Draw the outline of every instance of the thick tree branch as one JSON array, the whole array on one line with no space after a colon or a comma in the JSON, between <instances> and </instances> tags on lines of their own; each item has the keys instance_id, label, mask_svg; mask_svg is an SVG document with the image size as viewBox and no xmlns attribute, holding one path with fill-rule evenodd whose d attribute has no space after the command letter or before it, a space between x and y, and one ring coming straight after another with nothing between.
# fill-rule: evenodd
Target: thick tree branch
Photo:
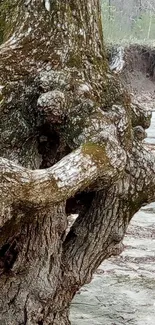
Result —
<instances>
[{"instance_id":1,"label":"thick tree branch","mask_svg":"<svg viewBox=\"0 0 155 325\"><path fill-rule=\"evenodd\" d=\"M123 171L125 160L125 153L121 148L117 146L114 148L115 143L101 146L89 143L82 146L64 158L52 167L44 170L34 170L34 171L21 167L13 162L3 158L0 159L1 197L1 207L2 215L3 217L5 214L5 220L6 222L6 212L12 203L16 204L21 202L34 205L36 207L40 207L50 203L60 202L74 195L79 190L81 190L87 187L94 182L97 177L102 177L105 183L114 178ZM1 225L2 225L4 221L2 217ZM113 146L113 153L111 150Z\"/></svg>"},{"instance_id":2,"label":"thick tree branch","mask_svg":"<svg viewBox=\"0 0 155 325\"><path fill-rule=\"evenodd\" d=\"M146 204L149 203L155 199L155 158L148 149L144 149L143 145L139 143L133 143L132 152L128 153L127 164L122 178L121 178L107 190L102 190L96 194L90 206L86 211L82 212L76 220L67 236L64 246L64 256L63 258L65 269L68 268L68 277L67 279L73 287L77 285L77 278L79 285L83 285L83 282L89 282L94 271L100 264L105 259L120 252L121 244L130 220L137 211L141 208L142 204Z\"/></svg>"}]
</instances>

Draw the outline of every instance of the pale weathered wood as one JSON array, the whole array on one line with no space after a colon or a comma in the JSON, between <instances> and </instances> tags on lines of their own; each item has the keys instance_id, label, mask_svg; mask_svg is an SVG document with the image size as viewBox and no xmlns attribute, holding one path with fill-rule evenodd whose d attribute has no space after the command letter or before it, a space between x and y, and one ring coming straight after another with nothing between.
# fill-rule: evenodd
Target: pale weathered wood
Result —
<instances>
[{"instance_id":1,"label":"pale weathered wood","mask_svg":"<svg viewBox=\"0 0 155 325\"><path fill-rule=\"evenodd\" d=\"M8 210L8 218L10 219L9 209L13 203L20 204L34 205L34 207L43 206L60 202L74 195L78 190L82 190L90 185L95 181L98 176L102 177L105 182L116 177L118 173L122 172L123 168L125 165L125 153L120 148L116 147L116 156L113 161L104 146L86 144L74 151L52 167L44 170L30 170L16 164L15 163L4 158L0 158L0 178L1 182L0 193L1 201L0 203L2 214L0 225L2 226L7 221L6 214ZM119 159L121 152L122 154L122 159Z\"/></svg>"}]
</instances>

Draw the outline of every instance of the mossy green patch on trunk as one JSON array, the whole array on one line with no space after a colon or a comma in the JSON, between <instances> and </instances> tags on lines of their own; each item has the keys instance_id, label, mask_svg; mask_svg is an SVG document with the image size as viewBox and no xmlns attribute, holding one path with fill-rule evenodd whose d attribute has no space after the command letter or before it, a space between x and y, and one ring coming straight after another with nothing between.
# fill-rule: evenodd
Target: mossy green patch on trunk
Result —
<instances>
[{"instance_id":1,"label":"mossy green patch on trunk","mask_svg":"<svg viewBox=\"0 0 155 325\"><path fill-rule=\"evenodd\" d=\"M9 0L2 0L0 3L0 44L2 44L11 34L13 30L15 23L15 18L17 14L18 8L18 0L13 0L15 1Z\"/></svg>"}]
</instances>

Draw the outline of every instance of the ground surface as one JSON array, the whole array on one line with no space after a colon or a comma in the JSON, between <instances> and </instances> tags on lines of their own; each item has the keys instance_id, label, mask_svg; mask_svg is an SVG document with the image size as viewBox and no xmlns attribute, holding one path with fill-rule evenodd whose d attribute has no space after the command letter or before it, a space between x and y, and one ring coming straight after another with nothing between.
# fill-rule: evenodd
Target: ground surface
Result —
<instances>
[{"instance_id":1,"label":"ground surface","mask_svg":"<svg viewBox=\"0 0 155 325\"><path fill-rule=\"evenodd\" d=\"M154 276L155 272L155 204L152 204L136 214L129 228L128 233L124 241L126 248L119 258L112 258L101 264L90 285L85 286L75 298L72 305L72 314L71 312L72 325L122 325L126 324L137 325L155 325L155 280Z\"/></svg>"},{"instance_id":2,"label":"ground surface","mask_svg":"<svg viewBox=\"0 0 155 325\"><path fill-rule=\"evenodd\" d=\"M127 324L136 325L155 325L155 203L152 204L141 209L134 217L130 225L124 241L125 249L121 256L107 260L100 266L91 283L83 288L76 296L72 304L71 315L72 325L123 325ZM148 106L154 111L153 114L151 127L148 130L148 139L145 141L149 144L150 149L154 151L155 145L155 82L154 73L151 69L148 57L148 49L143 49L142 54L139 49L133 48L127 50L126 55L126 66L122 75L122 79L135 98L141 103ZM149 53L150 56L155 54Z\"/></svg>"}]
</instances>

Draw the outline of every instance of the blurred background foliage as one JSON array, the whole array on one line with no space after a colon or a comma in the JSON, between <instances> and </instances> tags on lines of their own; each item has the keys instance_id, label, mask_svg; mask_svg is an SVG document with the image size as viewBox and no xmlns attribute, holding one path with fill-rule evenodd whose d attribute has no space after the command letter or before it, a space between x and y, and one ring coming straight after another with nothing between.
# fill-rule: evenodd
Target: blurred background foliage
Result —
<instances>
[{"instance_id":1,"label":"blurred background foliage","mask_svg":"<svg viewBox=\"0 0 155 325\"><path fill-rule=\"evenodd\" d=\"M122 42L141 42L145 43L155 41L155 0L101 0L104 35L105 39L109 42L119 43Z\"/></svg>"}]
</instances>

